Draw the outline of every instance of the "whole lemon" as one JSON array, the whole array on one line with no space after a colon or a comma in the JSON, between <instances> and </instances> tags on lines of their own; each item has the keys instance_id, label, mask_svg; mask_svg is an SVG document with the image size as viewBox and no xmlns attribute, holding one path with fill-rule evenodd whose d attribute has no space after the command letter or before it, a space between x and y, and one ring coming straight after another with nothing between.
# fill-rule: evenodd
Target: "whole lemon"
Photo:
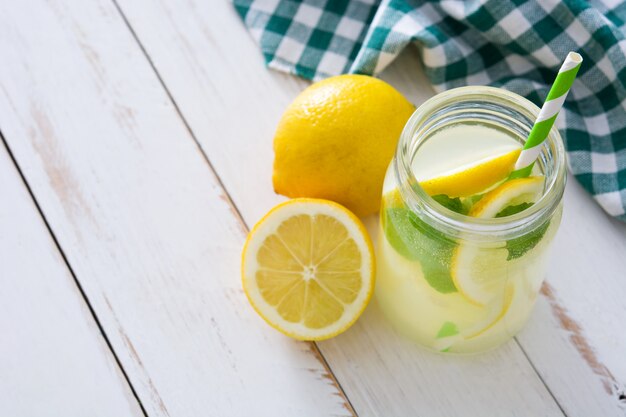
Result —
<instances>
[{"instance_id":1,"label":"whole lemon","mask_svg":"<svg viewBox=\"0 0 626 417\"><path fill-rule=\"evenodd\" d=\"M277 193L290 197L308 197L329 199L338 202L362 217L379 210L383 181L387 167L392 158L402 129L414 110L414 106L390 85L374 77L359 75L339 75L314 84L307 88L289 105L278 125L274 140L275 156L273 178L274 189Z\"/></svg>"}]
</instances>

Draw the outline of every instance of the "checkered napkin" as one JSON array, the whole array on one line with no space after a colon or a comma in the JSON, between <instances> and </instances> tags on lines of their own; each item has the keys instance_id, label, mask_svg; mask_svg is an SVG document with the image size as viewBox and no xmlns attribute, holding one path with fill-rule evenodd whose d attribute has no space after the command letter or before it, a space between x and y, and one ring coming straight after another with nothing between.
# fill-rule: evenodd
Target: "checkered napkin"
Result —
<instances>
[{"instance_id":1,"label":"checkered napkin","mask_svg":"<svg viewBox=\"0 0 626 417\"><path fill-rule=\"evenodd\" d=\"M543 101L563 59L570 50L580 52L585 60L557 123L567 147L571 172L609 214L626 222L626 3L614 0L466 0L429 1L419 0L234 0L235 7L261 49L268 66L314 80L346 72L376 74L382 71L409 42L418 47L427 76L438 91L465 85L491 85L505 88L526 97L540 106Z\"/></svg>"}]
</instances>

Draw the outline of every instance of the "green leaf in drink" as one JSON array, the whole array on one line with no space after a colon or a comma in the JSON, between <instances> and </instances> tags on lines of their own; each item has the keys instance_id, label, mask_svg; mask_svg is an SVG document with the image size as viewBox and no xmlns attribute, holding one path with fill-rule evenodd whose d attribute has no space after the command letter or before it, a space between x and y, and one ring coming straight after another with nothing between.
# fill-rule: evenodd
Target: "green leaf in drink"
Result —
<instances>
[{"instance_id":1,"label":"green leaf in drink","mask_svg":"<svg viewBox=\"0 0 626 417\"><path fill-rule=\"evenodd\" d=\"M456 292L450 273L450 262L456 243L423 221L411 210L404 208L389 208L384 210L382 219L387 240L397 252L407 259L420 262L425 280L436 290L442 293Z\"/></svg>"},{"instance_id":2,"label":"green leaf in drink","mask_svg":"<svg viewBox=\"0 0 626 417\"><path fill-rule=\"evenodd\" d=\"M511 260L518 259L536 246L541 240L545 234L550 224L549 220L542 225L531 232L517 238L506 241L506 248L509 252L507 260Z\"/></svg>"},{"instance_id":3,"label":"green leaf in drink","mask_svg":"<svg viewBox=\"0 0 626 417\"><path fill-rule=\"evenodd\" d=\"M533 231L517 238L506 241L506 248L509 252L507 260L511 260L518 259L537 245L544 235L549 226L549 221L548 221ZM516 205L508 206L496 215L497 218L509 216L516 214L525 210L533 205L533 203L527 202Z\"/></svg>"},{"instance_id":4,"label":"green leaf in drink","mask_svg":"<svg viewBox=\"0 0 626 417\"><path fill-rule=\"evenodd\" d=\"M452 322L446 321L442 326L436 336L437 339L447 337L454 336L460 333L456 324Z\"/></svg>"},{"instance_id":5,"label":"green leaf in drink","mask_svg":"<svg viewBox=\"0 0 626 417\"><path fill-rule=\"evenodd\" d=\"M516 214L532 206L534 204L531 202L527 202L516 205L508 206L506 207L495 216L497 218L509 216Z\"/></svg>"},{"instance_id":6,"label":"green leaf in drink","mask_svg":"<svg viewBox=\"0 0 626 417\"><path fill-rule=\"evenodd\" d=\"M443 206L454 212L466 215L468 214L470 207L466 204L458 197L452 198L444 194L436 195L431 197Z\"/></svg>"}]
</instances>

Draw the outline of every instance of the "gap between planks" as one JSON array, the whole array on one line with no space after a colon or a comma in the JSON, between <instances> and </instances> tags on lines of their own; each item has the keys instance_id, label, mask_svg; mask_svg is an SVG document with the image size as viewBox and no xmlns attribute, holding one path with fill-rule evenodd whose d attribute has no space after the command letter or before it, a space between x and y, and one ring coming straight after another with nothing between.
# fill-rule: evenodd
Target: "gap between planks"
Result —
<instances>
[{"instance_id":1,"label":"gap between planks","mask_svg":"<svg viewBox=\"0 0 626 417\"><path fill-rule=\"evenodd\" d=\"M250 229L222 180L213 165L210 159L202 147L193 130L184 116L181 110L151 58L138 36L116 0L111 0L113 4L130 33L158 80L184 126L193 140L196 146L222 190L223 194L223 199L229 206L233 214L241 225L243 232L247 235ZM328 373L324 376L334 385L342 397L344 406L354 417L358 416L350 400L317 344L312 341L307 342L313 354ZM122 365L115 357L130 386L130 381L123 370ZM131 384L131 386L134 395L137 396ZM112 348L107 339L107 343L112 350ZM95 314L89 305L90 310Z\"/></svg>"},{"instance_id":2,"label":"gap between planks","mask_svg":"<svg viewBox=\"0 0 626 417\"><path fill-rule=\"evenodd\" d=\"M99 331L114 359L116 364L123 376L133 396L137 402L143 415L149 417L145 409L143 404L129 378L102 325L90 301L67 258L65 253L58 240L26 178L2 132L0 126L0 139L24 186L45 226L45 227L61 257L71 276L85 304Z\"/></svg>"},{"instance_id":3,"label":"gap between planks","mask_svg":"<svg viewBox=\"0 0 626 417\"><path fill-rule=\"evenodd\" d=\"M563 407L560 403L551 389L542 376L522 345L519 341L517 336L514 337L515 342L521 351L524 356L528 361L530 365L545 388L556 404L559 409L565 417L568 417L568 415Z\"/></svg>"}]
</instances>

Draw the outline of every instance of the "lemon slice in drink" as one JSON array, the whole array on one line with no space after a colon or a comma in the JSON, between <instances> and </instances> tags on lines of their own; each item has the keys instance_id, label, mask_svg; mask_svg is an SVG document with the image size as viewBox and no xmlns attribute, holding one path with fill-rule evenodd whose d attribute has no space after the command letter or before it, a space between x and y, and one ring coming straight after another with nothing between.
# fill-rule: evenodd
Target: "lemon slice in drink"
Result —
<instances>
[{"instance_id":1,"label":"lemon slice in drink","mask_svg":"<svg viewBox=\"0 0 626 417\"><path fill-rule=\"evenodd\" d=\"M492 156L478 161L468 166L463 166L449 172L441 174L434 178L426 179L419 182L420 186L430 195L437 195L444 194L450 197L467 197L480 193L506 178L513 169L516 161L520 153L520 149L518 148L501 155Z\"/></svg>"},{"instance_id":2,"label":"lemon slice in drink","mask_svg":"<svg viewBox=\"0 0 626 417\"><path fill-rule=\"evenodd\" d=\"M544 177L540 176L521 178L507 181L499 186L495 189L487 193L473 206L468 215L472 217L485 218L494 218L499 213L507 207L527 203L535 202L543 190L544 181Z\"/></svg>"},{"instance_id":3,"label":"lemon slice in drink","mask_svg":"<svg viewBox=\"0 0 626 417\"><path fill-rule=\"evenodd\" d=\"M443 194L449 197L466 197L475 195L482 191L486 190L505 179L513 168L516 160L520 153L520 149L515 149L501 155L492 156L446 173L441 174L436 177L420 181L420 185L430 196ZM398 188L394 188L384 193L383 197L386 207L391 208L399 207L403 206L402 198Z\"/></svg>"},{"instance_id":4,"label":"lemon slice in drink","mask_svg":"<svg viewBox=\"0 0 626 417\"><path fill-rule=\"evenodd\" d=\"M502 294L502 297L498 298L490 310L487 318L474 327L465 332L464 335L465 339L471 339L482 335L491 329L504 318L512 305L515 292L515 286L510 280L506 285Z\"/></svg>"},{"instance_id":5,"label":"lemon slice in drink","mask_svg":"<svg viewBox=\"0 0 626 417\"><path fill-rule=\"evenodd\" d=\"M504 240L487 246L479 246L466 243L460 244L453 253L451 263L451 274L453 282L458 291L469 301L480 306L487 304L499 291L503 291L510 269L509 253ZM535 202L541 193L543 188L544 177L529 177L507 181L483 196L471 209L469 215L473 217L488 218L493 218L506 207Z\"/></svg>"},{"instance_id":6,"label":"lemon slice in drink","mask_svg":"<svg viewBox=\"0 0 626 417\"><path fill-rule=\"evenodd\" d=\"M363 311L371 297L374 285L374 258L371 240L359 219L341 205L326 200L310 199L294 199L275 207L251 230L243 250L242 265L243 286L250 302L259 315L274 328L291 337L302 340L323 340L334 336L344 331L353 324Z\"/></svg>"}]
</instances>

